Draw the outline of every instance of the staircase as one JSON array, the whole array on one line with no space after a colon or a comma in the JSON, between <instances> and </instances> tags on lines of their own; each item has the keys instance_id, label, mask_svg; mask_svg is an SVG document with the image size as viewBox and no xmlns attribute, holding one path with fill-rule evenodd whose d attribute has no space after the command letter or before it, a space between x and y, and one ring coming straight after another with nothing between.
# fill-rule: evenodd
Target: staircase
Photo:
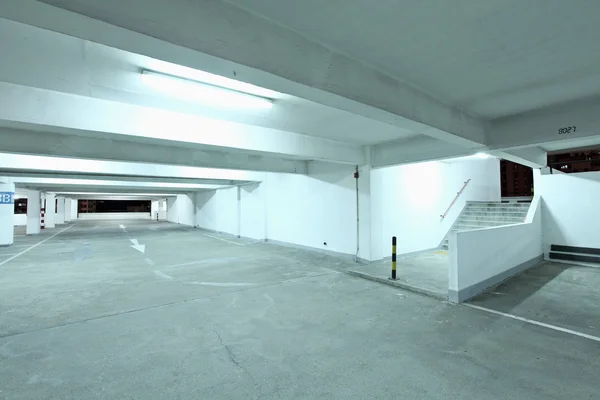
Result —
<instances>
[{"instance_id":1,"label":"staircase","mask_svg":"<svg viewBox=\"0 0 600 400\"><path fill-rule=\"evenodd\" d=\"M509 203L493 202L469 202L462 212L459 217L442 243L442 249L448 250L448 238L450 234L454 232L467 231L491 227L509 225L523 223L529 209L530 203L519 203L513 202Z\"/></svg>"}]
</instances>

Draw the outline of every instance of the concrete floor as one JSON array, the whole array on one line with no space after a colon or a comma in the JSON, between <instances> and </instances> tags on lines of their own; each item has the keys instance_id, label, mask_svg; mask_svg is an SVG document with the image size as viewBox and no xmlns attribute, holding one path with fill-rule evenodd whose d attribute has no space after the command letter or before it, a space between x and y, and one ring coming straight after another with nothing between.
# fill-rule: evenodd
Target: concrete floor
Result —
<instances>
[{"instance_id":1,"label":"concrete floor","mask_svg":"<svg viewBox=\"0 0 600 400\"><path fill-rule=\"evenodd\" d=\"M414 256L397 259L397 281L392 281L388 279L391 275L391 261L387 260L385 262L363 265L350 269L354 275L399 287L405 289L428 295L435 298L447 300L449 283L448 278L449 261L448 252L444 250L424 253Z\"/></svg>"},{"instance_id":2,"label":"concrete floor","mask_svg":"<svg viewBox=\"0 0 600 400\"><path fill-rule=\"evenodd\" d=\"M344 274L352 265L328 256L273 245L205 235L200 231L158 222L120 222L128 227L121 229L118 221L82 222L0 266L0 399L25 399L402 399L595 399L600 391L600 348L598 342L462 306L455 305ZM57 228L39 237L18 237L14 247L0 250L4 261L64 228ZM144 254L132 248L130 238L146 246Z\"/></svg>"},{"instance_id":3,"label":"concrete floor","mask_svg":"<svg viewBox=\"0 0 600 400\"><path fill-rule=\"evenodd\" d=\"M600 336L600 267L583 266L553 262L545 262L537 266L472 300L472 304L569 329L596 336Z\"/></svg>"}]
</instances>

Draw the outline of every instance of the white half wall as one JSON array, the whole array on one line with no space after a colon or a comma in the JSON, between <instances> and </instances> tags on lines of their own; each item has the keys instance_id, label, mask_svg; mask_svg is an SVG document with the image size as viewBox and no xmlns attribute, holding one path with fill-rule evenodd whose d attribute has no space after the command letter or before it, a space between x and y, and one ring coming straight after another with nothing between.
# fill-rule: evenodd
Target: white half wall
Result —
<instances>
[{"instance_id":1,"label":"white half wall","mask_svg":"<svg viewBox=\"0 0 600 400\"><path fill-rule=\"evenodd\" d=\"M72 218L71 216L72 210L72 205L71 207L72 199L68 198L66 198L65 201L65 205L64 218L65 222L70 222Z\"/></svg>"},{"instance_id":2,"label":"white half wall","mask_svg":"<svg viewBox=\"0 0 600 400\"><path fill-rule=\"evenodd\" d=\"M449 283L449 300L455 302L463 302L491 287L537 264L543 260L541 202L538 194L532 202L525 223L514 225L488 228L451 234L449 242L450 254Z\"/></svg>"},{"instance_id":3,"label":"white half wall","mask_svg":"<svg viewBox=\"0 0 600 400\"><path fill-rule=\"evenodd\" d=\"M468 201L501 201L500 176L500 160L495 158L448 162L436 161L375 169L371 170L371 198L372 236L371 255L373 260L381 259L390 256L392 235L397 237L397 254L407 254L435 248L439 245ZM465 183L470 178L469 183L450 210L447 216L442 220L440 216L444 213Z\"/></svg>"},{"instance_id":4,"label":"white half wall","mask_svg":"<svg viewBox=\"0 0 600 400\"><path fill-rule=\"evenodd\" d=\"M559 174L542 175L535 171L534 180L535 194L542 196L543 206L542 216L544 231L544 253L547 258L551 244L583 247L600 248L600 236L597 229L600 224L600 214L598 210L598 200L600 196L600 171L569 174L557 173Z\"/></svg>"},{"instance_id":5,"label":"white half wall","mask_svg":"<svg viewBox=\"0 0 600 400\"><path fill-rule=\"evenodd\" d=\"M167 198L167 208L166 217L167 221L184 225L195 226L195 194L183 194Z\"/></svg>"},{"instance_id":6,"label":"white half wall","mask_svg":"<svg viewBox=\"0 0 600 400\"><path fill-rule=\"evenodd\" d=\"M13 223L14 226L26 226L27 224L27 215L25 214L14 214Z\"/></svg>"},{"instance_id":7,"label":"white half wall","mask_svg":"<svg viewBox=\"0 0 600 400\"><path fill-rule=\"evenodd\" d=\"M147 212L130 212L132 213L124 212L115 212L113 213L80 213L78 219L81 220L145 220L150 219L150 214Z\"/></svg>"}]
</instances>

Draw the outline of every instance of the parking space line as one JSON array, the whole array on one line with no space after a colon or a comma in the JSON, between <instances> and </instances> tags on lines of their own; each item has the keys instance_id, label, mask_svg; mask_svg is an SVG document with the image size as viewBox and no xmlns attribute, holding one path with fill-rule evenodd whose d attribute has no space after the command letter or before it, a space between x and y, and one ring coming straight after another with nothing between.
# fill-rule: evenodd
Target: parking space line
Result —
<instances>
[{"instance_id":1,"label":"parking space line","mask_svg":"<svg viewBox=\"0 0 600 400\"><path fill-rule=\"evenodd\" d=\"M576 331L537 321L498 311L475 305L465 303L464 306L480 310L494 314L499 315L524 322L535 325L562 332L600 342L600 337L595 336Z\"/></svg>"},{"instance_id":2,"label":"parking space line","mask_svg":"<svg viewBox=\"0 0 600 400\"><path fill-rule=\"evenodd\" d=\"M1 262L0 261L0 266L1 266L14 259L24 254L45 242L62 233L76 225L70 225L70 226L35 244L7 259Z\"/></svg>"}]
</instances>

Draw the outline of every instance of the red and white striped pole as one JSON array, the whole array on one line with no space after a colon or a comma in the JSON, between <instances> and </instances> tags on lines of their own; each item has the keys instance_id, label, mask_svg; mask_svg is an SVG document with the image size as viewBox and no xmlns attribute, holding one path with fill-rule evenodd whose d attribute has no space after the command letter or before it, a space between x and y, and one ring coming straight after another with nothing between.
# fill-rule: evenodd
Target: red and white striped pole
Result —
<instances>
[{"instance_id":1,"label":"red and white striped pole","mask_svg":"<svg viewBox=\"0 0 600 400\"><path fill-rule=\"evenodd\" d=\"M44 198L43 203L44 207L41 208L41 214L40 225L40 229L45 229L45 224L44 220L45 210L46 201Z\"/></svg>"}]
</instances>

